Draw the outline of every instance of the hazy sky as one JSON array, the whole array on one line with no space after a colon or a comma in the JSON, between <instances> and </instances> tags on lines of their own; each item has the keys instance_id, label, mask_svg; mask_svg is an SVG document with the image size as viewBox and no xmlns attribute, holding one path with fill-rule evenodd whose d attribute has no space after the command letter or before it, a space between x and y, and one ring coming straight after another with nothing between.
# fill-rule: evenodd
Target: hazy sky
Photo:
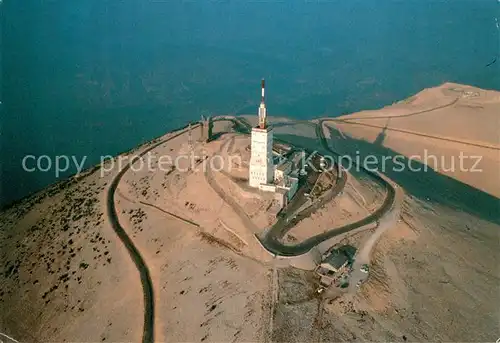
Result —
<instances>
[{"instance_id":1,"label":"hazy sky","mask_svg":"<svg viewBox=\"0 0 500 343\"><path fill-rule=\"evenodd\" d=\"M206 114L223 113L254 113L259 100L259 80L264 76L268 82L268 106L270 114L304 118L345 113L383 106L406 97L424 88L450 80L500 90L500 62L486 67L499 53L499 35L494 21L500 6L495 0L432 1L428 0L391 1L381 0L255 2L235 1L46 1L3 1L2 60L3 64L1 125L1 203L40 188L55 180L53 175L24 173L19 163L26 154L54 156L60 154L88 155L88 164L97 163L100 155L115 154Z\"/></svg>"}]
</instances>

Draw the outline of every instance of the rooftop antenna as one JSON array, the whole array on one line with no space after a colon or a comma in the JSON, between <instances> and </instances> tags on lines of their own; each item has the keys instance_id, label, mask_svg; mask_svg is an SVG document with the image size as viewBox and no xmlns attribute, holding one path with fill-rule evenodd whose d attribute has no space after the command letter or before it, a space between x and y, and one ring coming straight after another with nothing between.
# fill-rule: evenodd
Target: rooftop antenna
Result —
<instances>
[{"instance_id":1,"label":"rooftop antenna","mask_svg":"<svg viewBox=\"0 0 500 343\"><path fill-rule=\"evenodd\" d=\"M259 117L259 128L261 129L265 129L267 124L266 122L267 116L267 112L265 104L265 81L263 78L261 81L261 103L259 107L258 115Z\"/></svg>"},{"instance_id":2,"label":"rooftop antenna","mask_svg":"<svg viewBox=\"0 0 500 343\"><path fill-rule=\"evenodd\" d=\"M261 82L261 103L264 104L265 104L265 79L262 79Z\"/></svg>"}]
</instances>

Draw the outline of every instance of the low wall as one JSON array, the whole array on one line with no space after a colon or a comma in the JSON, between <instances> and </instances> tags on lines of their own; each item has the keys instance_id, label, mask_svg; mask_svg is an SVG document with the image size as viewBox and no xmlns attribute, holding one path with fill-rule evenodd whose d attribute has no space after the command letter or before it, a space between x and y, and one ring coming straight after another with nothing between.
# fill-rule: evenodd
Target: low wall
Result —
<instances>
[{"instance_id":1,"label":"low wall","mask_svg":"<svg viewBox=\"0 0 500 343\"><path fill-rule=\"evenodd\" d=\"M271 192L275 192L276 188L276 186L274 185L261 184L260 186L259 184L259 189L263 191Z\"/></svg>"},{"instance_id":2,"label":"low wall","mask_svg":"<svg viewBox=\"0 0 500 343\"><path fill-rule=\"evenodd\" d=\"M276 255L271 252L265 248L260 240L257 235L254 235L255 240L257 241L259 245L268 255L274 259L277 267L283 268L288 267L292 267L303 270L314 270L321 261L321 255L316 248L316 247L303 254L295 256L284 256Z\"/></svg>"},{"instance_id":3,"label":"low wall","mask_svg":"<svg viewBox=\"0 0 500 343\"><path fill-rule=\"evenodd\" d=\"M283 268L291 266L303 270L314 270L321 261L322 255L330 248L337 243L347 235L352 235L352 234L377 227L377 223L371 223L366 225L331 238L320 243L307 252L297 256L283 256L275 255L268 251L265 247L261 245L263 249L269 253L269 255L274 257L277 267ZM257 240L260 244L260 240L256 237Z\"/></svg>"}]
</instances>

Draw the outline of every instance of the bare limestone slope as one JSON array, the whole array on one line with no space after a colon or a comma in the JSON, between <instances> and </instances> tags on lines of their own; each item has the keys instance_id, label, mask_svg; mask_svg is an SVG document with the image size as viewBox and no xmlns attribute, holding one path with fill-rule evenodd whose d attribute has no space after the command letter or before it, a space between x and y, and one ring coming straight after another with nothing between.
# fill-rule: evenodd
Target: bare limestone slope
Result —
<instances>
[{"instance_id":1,"label":"bare limestone slope","mask_svg":"<svg viewBox=\"0 0 500 343\"><path fill-rule=\"evenodd\" d=\"M500 157L498 135L500 108L500 93L454 84L445 84L439 87L426 90L404 101L383 109L344 116L327 124L332 138L330 142L339 152L349 155L388 157L401 156L407 167L410 156L424 156L425 151L443 158L445 165L430 164L426 170L422 161L413 163L413 167L422 167L420 171L394 170L397 165L389 161L383 172L404 189L406 196L398 224L384 233L371 254L372 266L368 280L356 296L327 300L323 305L326 312L322 317L321 334L324 339L335 337L341 340L363 339L368 340L434 341L490 341L498 338L498 277L500 214L498 179ZM461 153L481 157L480 172L460 171L458 161L452 171L451 161L459 157ZM466 163L465 168L473 167Z\"/></svg>"},{"instance_id":2,"label":"bare limestone slope","mask_svg":"<svg viewBox=\"0 0 500 343\"><path fill-rule=\"evenodd\" d=\"M142 316L133 314L135 308L142 308L141 288L136 271L126 251L117 240L107 221L104 195L107 184L112 174L102 179L97 172L78 179L72 178L37 194L1 213L0 252L0 263L2 270L0 281L0 329L20 341L32 342L74 340L86 341L127 340L140 340L141 330L133 329L141 327Z\"/></svg>"},{"instance_id":3,"label":"bare limestone slope","mask_svg":"<svg viewBox=\"0 0 500 343\"><path fill-rule=\"evenodd\" d=\"M500 112L500 93L454 84L446 84L423 92L406 100L377 111L368 111L325 122L323 126L330 147L341 154L365 156L390 157L384 174L397 185L404 196L400 214L377 240L372 239L377 225L335 237L338 244L352 244L365 253L372 266L367 281L358 289L343 294L336 288L319 297L315 291L317 280L311 271L277 267L271 256L259 247L254 234L274 222L265 210L271 203L267 195L245 187L249 156L248 137L240 138L229 122L216 122L214 142L198 143L200 130L193 131L194 150L204 156L237 154L242 157L242 163L234 166L234 172L172 169L167 171L127 171L119 182L113 199L119 221L151 271L155 304L155 341L289 341L494 341L498 329L499 197L498 179L499 163L498 116ZM69 341L138 341L142 339L144 319L144 296L138 271L125 248L114 232L107 217L106 192L118 169L101 176L98 167L76 178L71 178L23 200L0 213L0 332L24 342ZM342 194L289 232L303 239L327 229L358 220L380 206L386 193L369 185L360 173L352 172ZM395 171L391 159L400 154L404 162L425 151L450 160L462 152L482 157L480 173L449 170L430 164L427 171ZM320 149L314 123L274 119L277 137L309 149ZM152 149L152 154L177 156L191 152L186 135ZM152 145L151 141L133 153L142 151ZM422 161L414 161L414 166L424 167Z\"/></svg>"}]
</instances>

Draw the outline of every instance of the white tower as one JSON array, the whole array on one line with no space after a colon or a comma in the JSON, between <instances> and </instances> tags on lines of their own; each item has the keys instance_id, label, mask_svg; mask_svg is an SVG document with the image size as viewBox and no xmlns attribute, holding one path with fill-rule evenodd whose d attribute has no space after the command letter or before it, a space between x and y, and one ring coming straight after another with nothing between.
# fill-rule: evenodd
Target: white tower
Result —
<instances>
[{"instance_id":1,"label":"white tower","mask_svg":"<svg viewBox=\"0 0 500 343\"><path fill-rule=\"evenodd\" d=\"M265 81L262 79L262 84L261 103L258 110L259 122L257 127L252 128L251 139L251 156L249 170L249 186L258 188L262 184L268 184L272 182L274 178L274 171L272 147L273 147L273 133L272 128L267 125L267 113L265 105Z\"/></svg>"}]
</instances>

